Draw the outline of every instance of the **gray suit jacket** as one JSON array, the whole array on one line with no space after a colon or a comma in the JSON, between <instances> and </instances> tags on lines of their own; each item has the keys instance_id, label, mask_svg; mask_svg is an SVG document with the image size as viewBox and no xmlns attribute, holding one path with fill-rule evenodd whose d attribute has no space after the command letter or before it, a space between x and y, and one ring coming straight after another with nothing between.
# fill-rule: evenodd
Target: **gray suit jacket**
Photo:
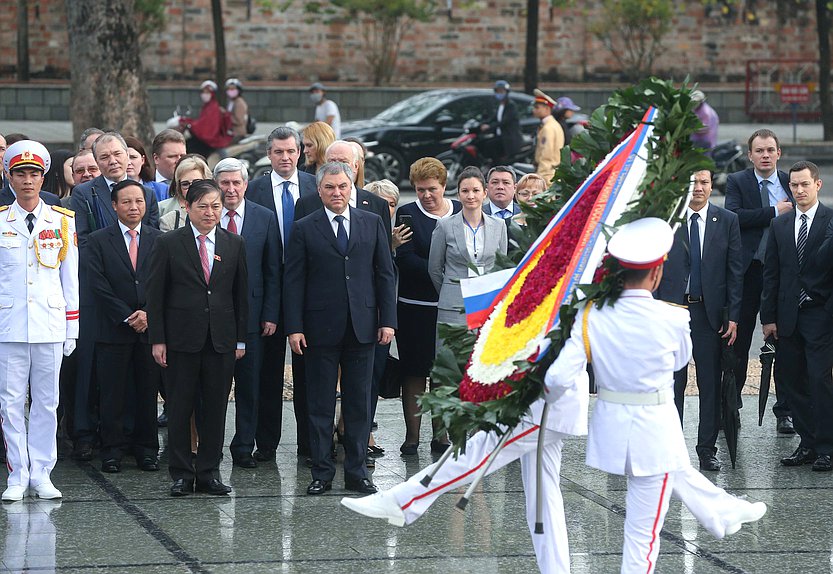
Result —
<instances>
[{"instance_id":1,"label":"gray suit jacket","mask_svg":"<svg viewBox=\"0 0 833 574\"><path fill-rule=\"evenodd\" d=\"M429 274L434 285L439 294L439 309L454 310L463 306L463 301L459 280L469 277L469 265L473 263L466 248L465 225L462 211L446 219L439 220L432 236L428 268ZM495 263L495 255L497 250L506 255L508 242L506 227L501 220L486 215L483 219L485 242L483 256L480 261L486 273L492 270Z\"/></svg>"}]
</instances>

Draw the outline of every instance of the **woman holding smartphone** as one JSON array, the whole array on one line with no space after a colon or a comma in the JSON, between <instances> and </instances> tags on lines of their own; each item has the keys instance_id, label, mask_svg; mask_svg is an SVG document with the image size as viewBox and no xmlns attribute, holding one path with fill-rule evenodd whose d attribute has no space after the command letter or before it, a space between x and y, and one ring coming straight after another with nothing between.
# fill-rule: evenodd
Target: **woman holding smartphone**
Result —
<instances>
[{"instance_id":1,"label":"woman holding smartphone","mask_svg":"<svg viewBox=\"0 0 833 574\"><path fill-rule=\"evenodd\" d=\"M400 359L400 375L402 379L402 400L406 429L405 441L400 448L402 455L416 455L419 446L421 420L416 398L426 391L426 384L434 358L438 296L428 272L428 261L432 234L438 222L460 211L460 203L444 198L447 176L446 170L440 161L434 158L421 158L410 167L410 180L416 192L417 201L400 207L396 215L396 226L407 225L413 232L411 240L397 248L395 259L399 272L397 345ZM448 438L431 440L432 452L443 452L448 446Z\"/></svg>"}]
</instances>

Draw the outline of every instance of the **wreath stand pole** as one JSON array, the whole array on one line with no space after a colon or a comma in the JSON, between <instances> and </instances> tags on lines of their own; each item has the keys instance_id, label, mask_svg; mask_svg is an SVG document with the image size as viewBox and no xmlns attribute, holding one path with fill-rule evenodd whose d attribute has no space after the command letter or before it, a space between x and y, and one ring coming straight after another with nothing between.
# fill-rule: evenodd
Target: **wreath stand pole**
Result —
<instances>
[{"instance_id":1,"label":"wreath stand pole","mask_svg":"<svg viewBox=\"0 0 833 574\"><path fill-rule=\"evenodd\" d=\"M444 464L451 456L454 451L455 450L449 446L428 473L422 478L420 482L423 486L427 488L430 484L436 474Z\"/></svg>"},{"instance_id":2,"label":"wreath stand pole","mask_svg":"<svg viewBox=\"0 0 833 574\"><path fill-rule=\"evenodd\" d=\"M488 472L497 455L505 445L508 440L512 430L508 430L501 436L500 440L495 448L489 456L486 463L478 473L476 477L472 482L461 499L456 504L458 509L465 510L471 496L479 484Z\"/></svg>"},{"instance_id":3,"label":"wreath stand pole","mask_svg":"<svg viewBox=\"0 0 833 574\"><path fill-rule=\"evenodd\" d=\"M543 454L546 430L546 424L550 403L545 403L542 412L539 428L537 450L536 479L536 511L535 534L543 534L544 530L542 518L543 510L543 489L542 485L543 471Z\"/></svg>"}]
</instances>

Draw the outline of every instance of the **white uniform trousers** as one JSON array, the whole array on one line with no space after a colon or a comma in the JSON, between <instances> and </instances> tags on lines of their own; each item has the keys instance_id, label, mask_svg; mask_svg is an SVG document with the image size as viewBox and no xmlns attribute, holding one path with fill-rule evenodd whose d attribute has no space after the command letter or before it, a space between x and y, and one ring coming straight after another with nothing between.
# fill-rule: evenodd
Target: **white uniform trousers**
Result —
<instances>
[{"instance_id":1,"label":"white uniform trousers","mask_svg":"<svg viewBox=\"0 0 833 574\"><path fill-rule=\"evenodd\" d=\"M63 343L0 343L0 414L6 446L9 486L33 487L49 480L57 459L57 419L56 414L59 398L58 383L63 347ZM28 392L31 396L28 433L25 418L25 409Z\"/></svg>"},{"instance_id":2,"label":"white uniform trousers","mask_svg":"<svg viewBox=\"0 0 833 574\"><path fill-rule=\"evenodd\" d=\"M534 534L536 506L536 474L538 430L539 426L526 422L522 422L511 431L512 435L491 466L489 474L520 458L526 501L526 514L540 571L544 574L562 574L570 572L570 558L562 495L560 491L561 452L565 435L551 430L545 430L546 434L543 456L543 519L544 534ZM500 440L495 433L478 432L466 442L466 453L456 459L452 456L441 468L427 489L419 482L435 465L430 466L389 490L403 510L407 524L412 523L423 514L441 494L471 483Z\"/></svg>"},{"instance_id":3,"label":"white uniform trousers","mask_svg":"<svg viewBox=\"0 0 833 574\"><path fill-rule=\"evenodd\" d=\"M720 540L726 535L727 521L725 516L735 511L739 505L750 505L748 501L735 497L715 485L693 467L689 466L681 470L659 475L634 477L628 475L625 528L621 574L651 574L655 567L660 545L660 535L668 509L670 498L672 494L682 502L704 528Z\"/></svg>"}]
</instances>

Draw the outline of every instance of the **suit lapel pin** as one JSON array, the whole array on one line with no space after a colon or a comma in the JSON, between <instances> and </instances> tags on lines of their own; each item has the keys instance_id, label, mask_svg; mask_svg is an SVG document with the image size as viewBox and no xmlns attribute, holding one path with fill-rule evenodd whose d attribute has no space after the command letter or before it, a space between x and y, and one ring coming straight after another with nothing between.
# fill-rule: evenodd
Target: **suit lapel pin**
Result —
<instances>
[{"instance_id":1,"label":"suit lapel pin","mask_svg":"<svg viewBox=\"0 0 833 574\"><path fill-rule=\"evenodd\" d=\"M214 256L214 260L219 262L220 260L221 262L221 258L220 256L215 254Z\"/></svg>"},{"instance_id":2,"label":"suit lapel pin","mask_svg":"<svg viewBox=\"0 0 833 574\"><path fill-rule=\"evenodd\" d=\"M363 200L362 203L362 205L369 205L369 202L367 200Z\"/></svg>"},{"instance_id":3,"label":"suit lapel pin","mask_svg":"<svg viewBox=\"0 0 833 574\"><path fill-rule=\"evenodd\" d=\"M713 216L712 221L716 222L718 219L717 217L714 217Z\"/></svg>"}]
</instances>

